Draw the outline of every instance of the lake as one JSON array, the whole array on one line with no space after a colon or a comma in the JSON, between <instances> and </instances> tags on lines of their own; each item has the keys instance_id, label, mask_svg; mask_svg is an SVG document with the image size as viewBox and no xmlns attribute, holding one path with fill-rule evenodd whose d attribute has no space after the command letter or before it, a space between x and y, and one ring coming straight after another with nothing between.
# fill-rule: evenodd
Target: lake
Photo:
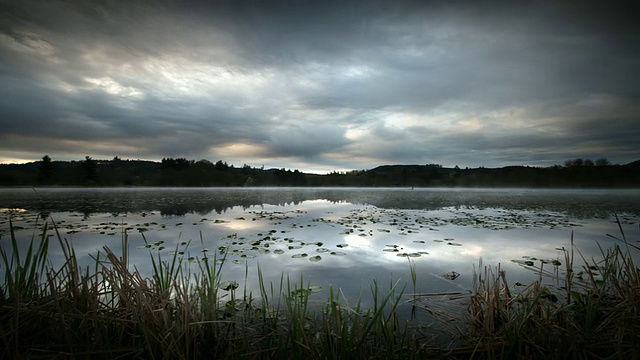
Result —
<instances>
[{"instance_id":1,"label":"lake","mask_svg":"<svg viewBox=\"0 0 640 360\"><path fill-rule=\"evenodd\" d=\"M78 189L56 188L52 189L0 189L0 246L7 246L10 240L9 223L11 219L23 251L29 239L37 235L44 219L54 222L62 237L70 241L82 263L91 265L93 256L107 246L117 254L121 253L122 233L128 233L130 266L146 276L151 274L150 255L161 255L163 260L170 260L175 253L194 269L204 256L224 259L223 279L255 291L258 285L258 265L266 281L278 284L283 274L295 282L304 281L320 291L313 297L326 300L329 287L341 288L347 299L358 299L362 290L365 303L374 279L383 290L397 283L408 293L467 293L471 288L475 270L483 266L501 267L514 290L539 278L530 265L562 273L564 258L563 248L570 248L572 233L576 248L587 259L600 257L600 247L607 248L619 242L606 234L622 238L615 216L619 217L623 231L632 245L639 245L640 193L636 190L421 189L315 188L84 188ZM51 265L60 265L64 258L57 241L51 241ZM417 277L414 286L409 265L415 266ZM563 285L549 278L544 280L550 287ZM632 248L633 257L640 252Z\"/></svg>"}]
</instances>

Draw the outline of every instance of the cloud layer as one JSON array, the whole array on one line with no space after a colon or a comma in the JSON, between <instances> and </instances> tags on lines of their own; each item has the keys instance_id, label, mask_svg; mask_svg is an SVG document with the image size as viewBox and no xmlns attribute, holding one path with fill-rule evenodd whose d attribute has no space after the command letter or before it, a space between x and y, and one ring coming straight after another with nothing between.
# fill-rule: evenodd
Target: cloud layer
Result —
<instances>
[{"instance_id":1,"label":"cloud layer","mask_svg":"<svg viewBox=\"0 0 640 360\"><path fill-rule=\"evenodd\" d=\"M237 165L295 168L315 172L369 168L382 164L436 163L465 166L552 165L573 157L608 158L613 162L626 163L640 158L640 89L635 78L640 72L640 27L635 20L638 9L628 4L513 3L385 2L301 1L132 1L128 2L28 1L0 5L0 162L35 160L48 153L53 159L109 158L114 156L156 160L166 157L221 159Z\"/></svg>"}]
</instances>

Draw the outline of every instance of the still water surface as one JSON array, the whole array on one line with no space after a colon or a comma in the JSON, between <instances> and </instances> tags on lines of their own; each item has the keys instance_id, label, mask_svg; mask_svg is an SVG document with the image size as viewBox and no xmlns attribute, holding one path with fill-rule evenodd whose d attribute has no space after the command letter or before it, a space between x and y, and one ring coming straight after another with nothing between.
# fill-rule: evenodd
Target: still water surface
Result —
<instances>
[{"instance_id":1,"label":"still water surface","mask_svg":"<svg viewBox=\"0 0 640 360\"><path fill-rule=\"evenodd\" d=\"M632 244L640 245L640 192L636 190L592 190L452 189L270 188L249 189L209 188L187 189L144 188L84 189L0 189L0 246L7 246L10 238L9 223L10 217L23 247L39 231L44 218L55 223L62 237L71 242L81 262L91 265L93 256L107 246L119 254L123 232L128 233L130 266L148 277L151 273L150 253L169 260L176 252L195 269L202 256L225 258L222 280L235 281L251 290L257 288L257 270L259 266L267 282L278 284L283 273L297 283L302 275L304 283L321 288L319 298L326 299L329 287L340 288L348 298L358 298L362 289L366 294L374 279L384 289L397 282L409 292L433 293L469 291L475 268L500 265L512 286L529 283L538 278L538 274L522 265L528 261L552 271L554 259L562 264L557 269L562 272L564 257L562 248L569 248L572 234L577 248L587 258L600 255L599 246L607 248L619 242L606 234L621 237L614 213L620 218L623 231ZM63 259L57 241L52 241L50 254L52 265L60 265ZM414 290L409 262L415 265L417 279ZM551 287L553 279L546 279ZM632 249L635 257L640 252Z\"/></svg>"}]
</instances>

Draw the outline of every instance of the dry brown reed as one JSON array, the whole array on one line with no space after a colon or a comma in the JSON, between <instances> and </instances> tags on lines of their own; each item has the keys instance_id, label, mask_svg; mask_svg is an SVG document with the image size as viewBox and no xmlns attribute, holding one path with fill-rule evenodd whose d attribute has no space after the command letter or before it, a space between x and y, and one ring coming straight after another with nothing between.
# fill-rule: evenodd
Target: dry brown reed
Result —
<instances>
[{"instance_id":1,"label":"dry brown reed","mask_svg":"<svg viewBox=\"0 0 640 360\"><path fill-rule=\"evenodd\" d=\"M564 286L555 292L542 285L542 276L558 278L559 274L545 271L542 263L536 270L541 278L515 294L510 291L505 272L499 268L495 271L486 267L480 275L476 274L476 283L470 301L470 330L466 337L467 345L456 349L457 355L477 359L596 359L600 358L637 359L640 355L640 270L635 264L627 246L625 251L618 245L606 250L601 249L602 260L587 260L580 255L583 264L577 273L573 267L575 250L572 241L571 248L565 250Z\"/></svg>"}]
</instances>

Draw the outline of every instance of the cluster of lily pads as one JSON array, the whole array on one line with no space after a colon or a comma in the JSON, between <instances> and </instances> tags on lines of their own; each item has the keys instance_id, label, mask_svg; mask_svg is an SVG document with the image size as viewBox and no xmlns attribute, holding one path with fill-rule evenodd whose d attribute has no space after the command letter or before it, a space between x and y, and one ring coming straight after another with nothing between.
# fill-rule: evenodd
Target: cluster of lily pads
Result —
<instances>
[{"instance_id":1,"label":"cluster of lily pads","mask_svg":"<svg viewBox=\"0 0 640 360\"><path fill-rule=\"evenodd\" d=\"M323 223L344 227L343 234L357 234L361 236L373 236L373 225L381 225L376 230L383 232L397 231L402 235L409 235L424 229L435 231L440 227L448 225L467 226L497 230L508 230L516 228L545 227L550 228L580 226L580 224L571 221L568 217L558 213L521 211L497 209L490 215L469 209L446 208L444 212L448 212L452 216L434 216L432 212L415 210L385 209L371 206L350 210L346 215L337 217L333 216L311 219L310 223ZM113 236L120 234L122 230L143 232L153 230L166 230L170 224L156 221L134 222L125 221L128 215L138 215L142 217L160 215L156 212L150 211L136 214L119 213L110 215L109 218L117 218L118 221L107 221L93 222L84 214L68 214L68 218L81 217L79 221L56 220L56 225L69 234L87 231L94 233ZM253 221L268 221L274 225L279 225L290 219L304 217L306 212L302 210L293 210L289 211L246 211L244 216L237 216L233 221L249 220ZM26 224L36 221L38 214L33 212L21 213L11 209L0 210L0 235L8 228L8 218L12 218L17 231L25 226L18 223L22 221ZM231 220L217 219L202 218L191 225L198 225L208 222L219 224L228 222ZM292 229L313 226L309 223L305 224L291 223ZM179 221L171 226L183 226Z\"/></svg>"},{"instance_id":2,"label":"cluster of lily pads","mask_svg":"<svg viewBox=\"0 0 640 360\"><path fill-rule=\"evenodd\" d=\"M232 256L239 257L231 261L236 264L244 264L246 259L256 258L256 254L263 255L271 254L280 255L285 254L286 250L301 250L308 249L307 251L294 253L290 257L294 259L301 259L306 258L313 263L322 260L322 255L343 256L347 254L343 251L335 250L325 247L323 242L306 242L287 237L278 236L277 234L283 234L288 232L285 230L279 230L272 229L264 233L261 232L256 234L257 238L251 239L246 237L240 236L236 233L228 235L224 238L225 243L217 247L220 254L226 257ZM335 247L341 249L348 246L348 244L339 244Z\"/></svg>"},{"instance_id":3,"label":"cluster of lily pads","mask_svg":"<svg viewBox=\"0 0 640 360\"><path fill-rule=\"evenodd\" d=\"M206 223L220 225L220 229L238 222L251 222L256 224L247 227L256 232L236 232L224 235L213 246L221 256L236 264L245 264L247 260L262 256L282 255L289 253L290 259L302 259L317 263L327 256L346 256L349 252L349 245L345 240L349 236L378 239L388 237L395 239L407 236L411 243L403 246L401 242L382 246L381 251L395 254L399 257L414 258L429 255L428 249L420 245L434 242L449 246L459 247L464 245L450 237L436 237L431 235L448 226L465 226L495 230L508 230L519 228L543 227L548 228L581 226L566 216L555 212L507 210L503 209L447 208L437 211L392 209L363 205L344 212L325 211L320 217L316 211L312 216L307 211L299 209L276 211L246 209L240 213L225 219L224 215L211 218L204 217L195 219L187 217L181 223L179 218L168 219L153 211L96 216L92 219L80 214L67 214L64 220L56 221L56 227L69 235L81 232L110 236L119 235L123 233L143 233L151 231L168 231L186 227L185 223L195 227ZM2 212L0 220L0 237L8 224L8 218L12 218L14 229L27 228L31 222L42 221L34 212L18 213ZM162 240L144 243L140 248L176 253L175 244L169 246ZM305 229L322 225L325 238L309 240L314 235ZM531 266L539 259L523 257L512 262L525 266ZM178 254L192 261L197 258L186 251L178 250ZM558 260L546 260L541 262L557 265ZM211 238L204 226L203 239ZM210 251L203 242L202 253ZM72 218L82 218L76 222ZM186 248L189 242L183 242Z\"/></svg>"},{"instance_id":4,"label":"cluster of lily pads","mask_svg":"<svg viewBox=\"0 0 640 360\"><path fill-rule=\"evenodd\" d=\"M449 225L478 227L496 230L545 226L551 228L559 226L578 226L559 214L535 213L526 213L503 210L492 211L490 215L480 212L452 208L445 210L452 216L434 216L433 212L414 210L384 209L371 206L363 206L349 211L345 214L337 214L327 211L326 216L309 218L306 211L300 210L281 211L249 210L231 220L202 218L192 222L193 227L205 223L222 224L245 221L260 222L266 221L273 228L249 235L230 234L223 238L224 244L217 246L219 253L234 257L231 261L242 265L246 260L257 256L270 254L281 255L287 251L304 250L290 255L294 259L307 259L314 262L322 261L322 256L346 256L344 250L349 244L343 243L328 245L333 239L325 241L309 241L299 240L283 235L289 232L319 225L323 225L338 228L335 239L340 239L340 235L357 235L363 237L372 237L379 233L414 237L422 231L438 231L441 227ZM182 222L167 223L158 221L127 222L127 214L112 214L114 220L98 221L90 221L81 214L70 214L67 218L84 217L78 221L57 220L56 226L68 234L86 232L110 236L119 235L124 231L129 233L136 232L160 231L183 226ZM382 250L386 252L393 252L402 257L416 257L428 255L428 251L419 251L405 252L399 244L386 245ZM37 221L37 214L11 214L13 222L28 224ZM428 241L441 242L451 246L463 246L451 238L412 241L417 244ZM144 248L160 251L170 250L160 241L146 244ZM152 217L159 214L152 212L136 214L143 218ZM7 223L8 215L0 221L0 225ZM21 229L21 224L14 224L14 229Z\"/></svg>"},{"instance_id":5,"label":"cluster of lily pads","mask_svg":"<svg viewBox=\"0 0 640 360\"><path fill-rule=\"evenodd\" d=\"M306 211L299 210L294 213L261 211L248 213L253 214L252 221L267 220L271 229L251 234L242 234L235 233L229 234L222 238L223 244L217 247L219 253L230 259L233 263L244 264L246 260L257 256L270 254L281 255L288 251L303 250L289 255L293 259L307 259L312 262L322 261L323 256L345 256L349 243L330 244L340 241L344 236L353 235L364 237L385 236L389 234L404 236L410 235L414 237L423 230L437 231L423 224L425 217L420 217L417 211L405 211L390 209L381 209L373 207L366 207L352 210L343 215L332 212L326 212L327 216L311 218L309 222L304 222ZM296 239L290 232L317 226L326 226L325 230L335 228L335 236L330 235L326 242L320 241L312 241ZM405 252L402 246L397 244L385 245L382 251L387 252L393 252L402 257L417 257L430 254L426 251ZM463 246L452 238L429 240L435 242L440 242L450 246ZM236 217L234 221L248 221L248 217ZM426 240L412 240L416 244L426 244ZM447 223L440 221L439 226Z\"/></svg>"},{"instance_id":6,"label":"cluster of lily pads","mask_svg":"<svg viewBox=\"0 0 640 360\"><path fill-rule=\"evenodd\" d=\"M562 262L556 259L542 259L544 258L539 259L535 257L525 255L520 259L518 259L510 260L514 263L521 265L530 267L535 266L535 263L538 262L542 264L550 264L557 267L562 265Z\"/></svg>"}]
</instances>

